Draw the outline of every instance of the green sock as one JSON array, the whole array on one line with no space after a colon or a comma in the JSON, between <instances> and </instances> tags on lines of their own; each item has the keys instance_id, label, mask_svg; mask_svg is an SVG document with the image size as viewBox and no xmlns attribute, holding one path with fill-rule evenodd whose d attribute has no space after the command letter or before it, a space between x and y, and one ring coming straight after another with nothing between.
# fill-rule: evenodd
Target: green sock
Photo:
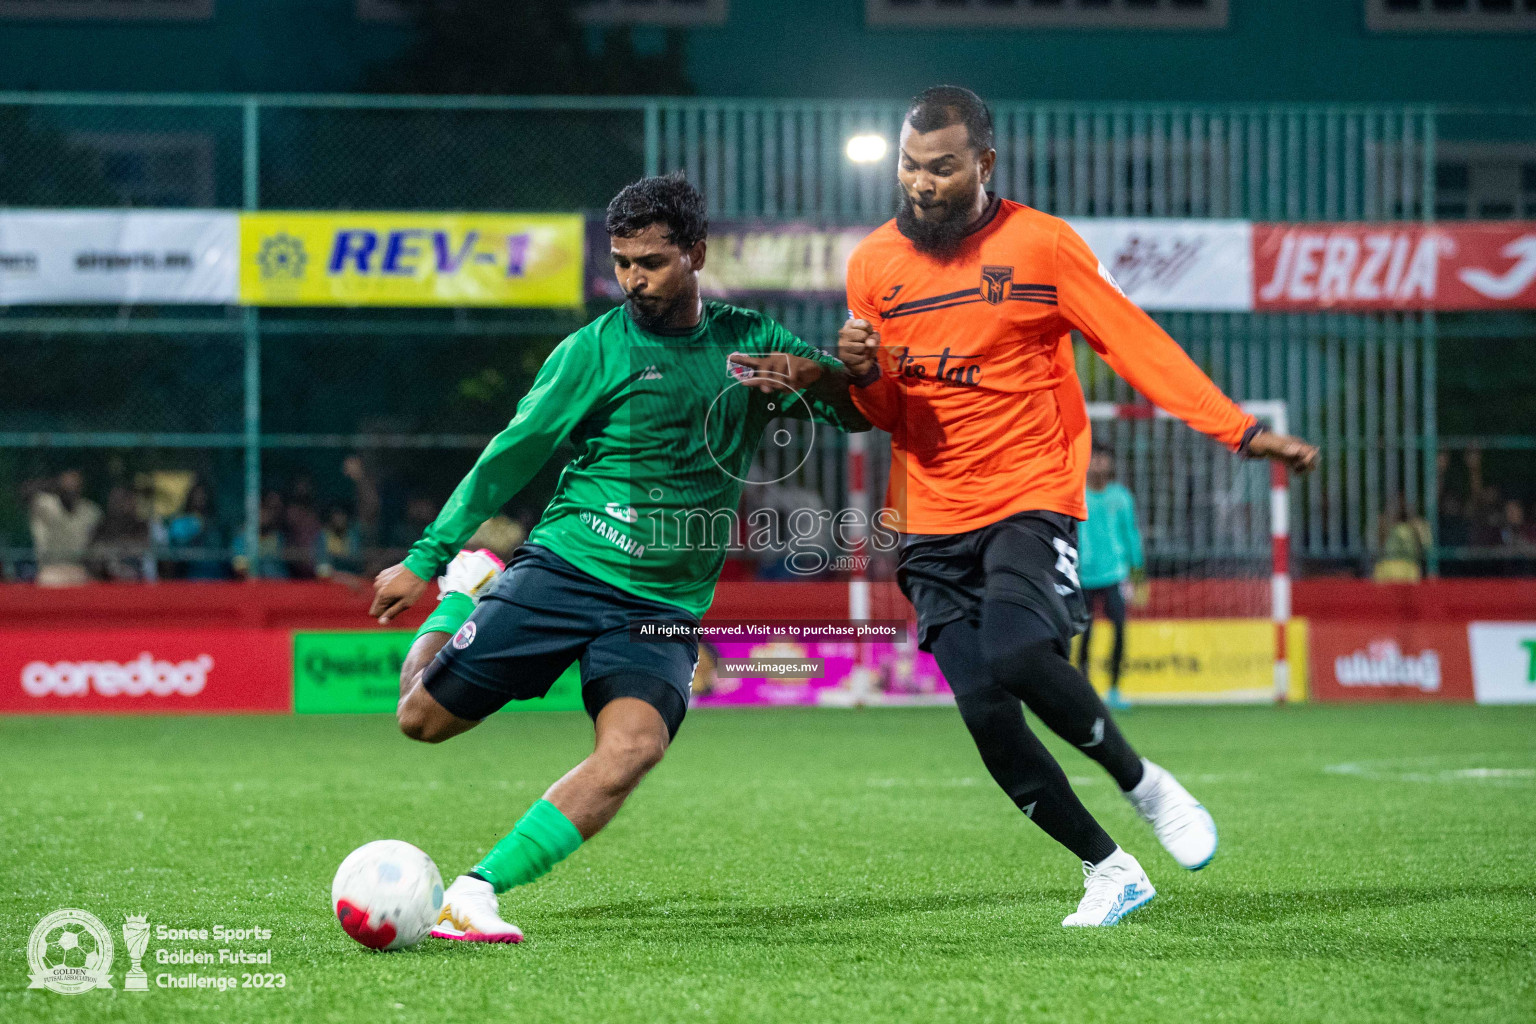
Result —
<instances>
[{"instance_id":1,"label":"green sock","mask_svg":"<svg viewBox=\"0 0 1536 1024\"><path fill-rule=\"evenodd\" d=\"M445 632L451 634L456 633L473 612L476 606L473 598L461 592L450 592L442 597L437 607L427 618L414 637L412 643L428 632Z\"/></svg>"},{"instance_id":2,"label":"green sock","mask_svg":"<svg viewBox=\"0 0 1536 1024\"><path fill-rule=\"evenodd\" d=\"M533 805L517 823L512 832L498 842L473 869L474 874L491 883L497 893L534 881L576 850L584 840L575 825L552 803L542 799Z\"/></svg>"}]
</instances>

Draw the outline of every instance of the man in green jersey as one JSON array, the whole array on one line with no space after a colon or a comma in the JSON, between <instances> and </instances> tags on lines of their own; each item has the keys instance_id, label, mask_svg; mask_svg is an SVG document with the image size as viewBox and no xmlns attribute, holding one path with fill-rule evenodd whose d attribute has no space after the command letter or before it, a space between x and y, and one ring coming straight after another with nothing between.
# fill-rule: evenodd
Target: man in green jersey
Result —
<instances>
[{"instance_id":1,"label":"man in green jersey","mask_svg":"<svg viewBox=\"0 0 1536 1024\"><path fill-rule=\"evenodd\" d=\"M402 669L399 725L413 739L435 743L462 733L511 700L541 697L572 660L580 663L584 704L596 723L594 752L554 785L470 872L449 885L434 936L468 941L517 942L523 933L500 918L495 894L538 878L606 825L647 772L661 760L685 713L698 651L692 628L711 602L744 481L767 424L786 414L856 430L869 429L848 398L846 370L762 314L700 299L698 275L705 261L707 223L702 195L679 176L645 179L623 189L606 210L612 260L627 302L563 340L545 363L509 426L493 440L403 562L378 574L371 614L385 624L423 595L432 576L450 562L439 607L421 628ZM566 437L578 448L542 517L504 573L476 552L458 552L479 525L522 489ZM639 621L679 624L684 635L656 641L636 633Z\"/></svg>"}]
</instances>

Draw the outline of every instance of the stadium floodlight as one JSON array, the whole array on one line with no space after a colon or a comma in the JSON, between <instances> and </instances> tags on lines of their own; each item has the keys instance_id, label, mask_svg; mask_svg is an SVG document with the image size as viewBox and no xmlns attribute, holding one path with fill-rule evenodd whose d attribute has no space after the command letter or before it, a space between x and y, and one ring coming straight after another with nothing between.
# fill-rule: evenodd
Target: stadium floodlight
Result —
<instances>
[{"instance_id":1,"label":"stadium floodlight","mask_svg":"<svg viewBox=\"0 0 1536 1024\"><path fill-rule=\"evenodd\" d=\"M888 144L885 138L878 134L869 133L851 136L846 143L846 155L851 162L863 164L877 163L886 155Z\"/></svg>"}]
</instances>

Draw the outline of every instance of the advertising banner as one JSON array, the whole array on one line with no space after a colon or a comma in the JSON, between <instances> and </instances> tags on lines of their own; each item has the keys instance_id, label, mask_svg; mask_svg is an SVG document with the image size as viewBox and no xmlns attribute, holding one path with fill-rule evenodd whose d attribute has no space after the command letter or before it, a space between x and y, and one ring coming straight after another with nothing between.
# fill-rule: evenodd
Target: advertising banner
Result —
<instances>
[{"instance_id":1,"label":"advertising banner","mask_svg":"<svg viewBox=\"0 0 1536 1024\"><path fill-rule=\"evenodd\" d=\"M1246 310L1252 307L1252 247L1250 222L1233 220L1087 219L1071 221L1132 301L1149 310ZM733 301L776 298L815 298L845 302L846 266L854 247L876 227L823 227L808 223L712 221L701 286L706 296ZM608 238L599 218L588 226L589 292L596 297L618 302L623 297L612 270Z\"/></svg>"},{"instance_id":2,"label":"advertising banner","mask_svg":"<svg viewBox=\"0 0 1536 1024\"><path fill-rule=\"evenodd\" d=\"M292 706L288 680L289 637L287 631L264 629L72 629L8 630L0 634L0 713L39 714L74 713L287 713Z\"/></svg>"},{"instance_id":3,"label":"advertising banner","mask_svg":"<svg viewBox=\"0 0 1536 1024\"><path fill-rule=\"evenodd\" d=\"M240 302L251 305L576 307L582 304L584 225L581 215L550 214L350 213L264 212L240 215Z\"/></svg>"},{"instance_id":4,"label":"advertising banner","mask_svg":"<svg viewBox=\"0 0 1536 1024\"><path fill-rule=\"evenodd\" d=\"M0 211L0 305L43 304L232 304L238 295L237 241L238 214L218 211Z\"/></svg>"},{"instance_id":5,"label":"advertising banner","mask_svg":"<svg viewBox=\"0 0 1536 1024\"><path fill-rule=\"evenodd\" d=\"M1129 299L1148 311L1251 311L1253 296L1252 224L1238 220L1114 219L1072 219L1068 222L1083 238Z\"/></svg>"},{"instance_id":6,"label":"advertising banner","mask_svg":"<svg viewBox=\"0 0 1536 1024\"><path fill-rule=\"evenodd\" d=\"M872 227L824 227L801 222L710 221L706 266L699 277L702 291L708 297L734 301L777 298L818 298L844 302L847 261L854 247L871 231ZM587 251L590 295L615 302L624 298L612 266L609 239L600 217L589 222Z\"/></svg>"},{"instance_id":7,"label":"advertising banner","mask_svg":"<svg viewBox=\"0 0 1536 1024\"><path fill-rule=\"evenodd\" d=\"M1396 224L1259 224L1254 226L1254 308L1258 310L1298 311L1328 309L1389 310L1463 310L1536 307L1536 222L1464 222L1432 225Z\"/></svg>"},{"instance_id":8,"label":"advertising banner","mask_svg":"<svg viewBox=\"0 0 1536 1024\"><path fill-rule=\"evenodd\" d=\"M1309 629L1311 693L1319 701L1470 701L1473 697L1473 676L1464 624L1441 621L1399 621L1365 622L1313 620Z\"/></svg>"},{"instance_id":9,"label":"advertising banner","mask_svg":"<svg viewBox=\"0 0 1536 1024\"><path fill-rule=\"evenodd\" d=\"M756 643L720 642L711 645L713 650L700 655L708 660L696 679L695 707L726 706L808 706L903 705L951 702L953 697L931 654L919 651L914 643L867 643L861 668L859 646L853 643L771 641ZM798 673L766 673L756 666L775 663L808 662L816 667Z\"/></svg>"},{"instance_id":10,"label":"advertising banner","mask_svg":"<svg viewBox=\"0 0 1536 1024\"><path fill-rule=\"evenodd\" d=\"M1148 311L1458 310L1536 307L1536 222L1459 222L1433 225L1392 223L1255 224L1239 220L1083 218L1069 220L1132 301ZM847 256L874 226L846 227L725 221L711 224L709 259L701 279L708 295L734 301L792 297L842 300ZM588 243L590 294L613 301L622 298L610 265L608 242L599 220L591 223Z\"/></svg>"},{"instance_id":11,"label":"advertising banner","mask_svg":"<svg viewBox=\"0 0 1536 1024\"><path fill-rule=\"evenodd\" d=\"M1275 626L1266 619L1133 619L1127 623L1120 689L1127 701L1148 703L1265 702L1274 700ZM1090 652L1089 679L1102 691L1107 687L1113 628L1105 622L1095 623ZM1308 685L1304 673L1306 634L1301 623L1292 621L1288 638L1288 656L1291 667L1291 699L1302 699Z\"/></svg>"},{"instance_id":12,"label":"advertising banner","mask_svg":"<svg viewBox=\"0 0 1536 1024\"><path fill-rule=\"evenodd\" d=\"M910 643L869 643L861 667L857 645L849 643L772 641L760 643L715 642L696 681L695 707L756 705L802 706L905 705L950 702L953 696L933 657ZM1274 627L1270 621L1257 619L1133 620L1128 625L1121 691L1130 700L1144 702L1265 702L1274 700ZM1294 699L1303 699L1306 692L1306 630L1301 622L1292 622L1289 641ZM1094 630L1090 678L1101 690L1106 686L1112 633L1107 627ZM787 673L767 670L776 664L794 669Z\"/></svg>"},{"instance_id":13,"label":"advertising banner","mask_svg":"<svg viewBox=\"0 0 1536 1024\"><path fill-rule=\"evenodd\" d=\"M1476 701L1481 704L1515 704L1536 703L1536 622L1472 622L1468 628Z\"/></svg>"},{"instance_id":14,"label":"advertising banner","mask_svg":"<svg viewBox=\"0 0 1536 1024\"><path fill-rule=\"evenodd\" d=\"M292 687L294 712L301 714L395 713L399 699L401 668L414 634L406 631L331 631L294 633L292 639ZM579 675L574 665L557 680L548 695L538 701L511 701L504 710L582 710Z\"/></svg>"}]
</instances>

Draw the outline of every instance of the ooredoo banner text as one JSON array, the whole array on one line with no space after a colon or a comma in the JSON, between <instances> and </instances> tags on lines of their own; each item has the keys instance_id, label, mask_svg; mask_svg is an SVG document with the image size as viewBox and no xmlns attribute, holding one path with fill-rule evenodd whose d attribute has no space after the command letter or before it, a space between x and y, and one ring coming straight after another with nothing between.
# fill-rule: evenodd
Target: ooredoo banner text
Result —
<instances>
[{"instance_id":1,"label":"ooredoo banner text","mask_svg":"<svg viewBox=\"0 0 1536 1024\"><path fill-rule=\"evenodd\" d=\"M73 629L7 630L0 634L0 713L43 714L72 713L288 713L291 709L289 632L275 629Z\"/></svg>"}]
</instances>

